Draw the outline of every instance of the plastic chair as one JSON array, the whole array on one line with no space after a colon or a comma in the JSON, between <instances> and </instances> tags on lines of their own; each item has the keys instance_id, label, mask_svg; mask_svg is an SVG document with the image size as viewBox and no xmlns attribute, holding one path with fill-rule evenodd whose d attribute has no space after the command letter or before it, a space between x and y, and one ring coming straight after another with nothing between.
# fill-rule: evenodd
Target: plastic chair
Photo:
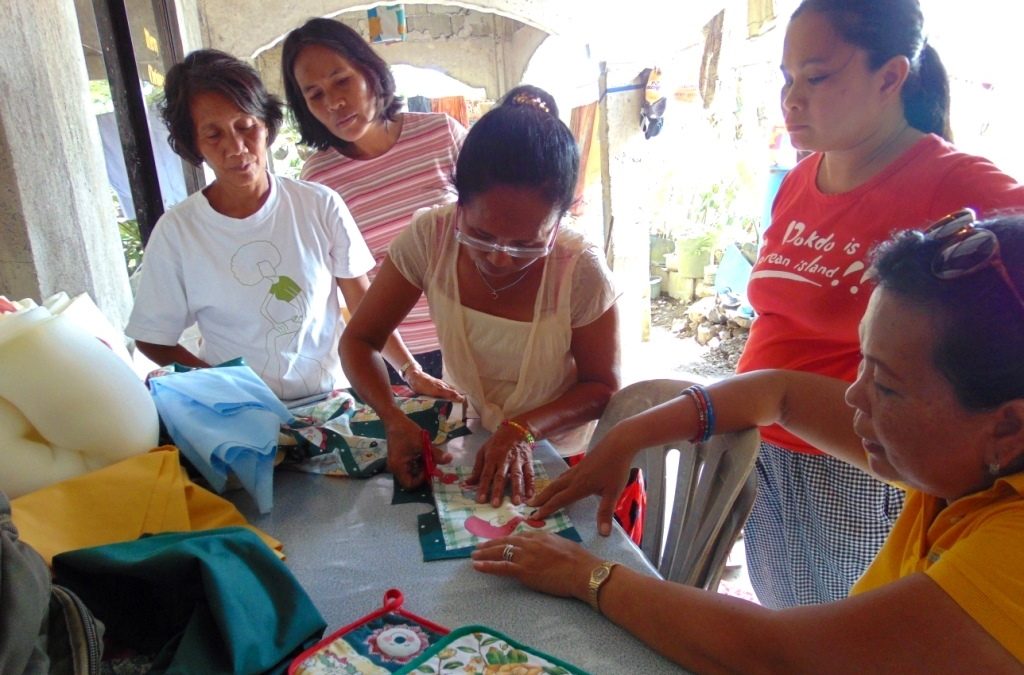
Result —
<instances>
[{"instance_id":1,"label":"plastic chair","mask_svg":"<svg viewBox=\"0 0 1024 675\"><path fill-rule=\"evenodd\" d=\"M756 490L756 476L752 471L759 446L759 434L755 428L745 431L715 436L706 443L693 444L682 440L643 450L634 457L633 465L642 469L647 483L647 512L641 548L663 577L676 582L716 591L730 550L738 537L752 506ZM635 383L624 388L613 396L599 422L591 442L592 448L617 422L674 398L691 383L678 380L661 379ZM679 450L678 466L670 473L668 458L672 450Z\"/></svg>"}]
</instances>

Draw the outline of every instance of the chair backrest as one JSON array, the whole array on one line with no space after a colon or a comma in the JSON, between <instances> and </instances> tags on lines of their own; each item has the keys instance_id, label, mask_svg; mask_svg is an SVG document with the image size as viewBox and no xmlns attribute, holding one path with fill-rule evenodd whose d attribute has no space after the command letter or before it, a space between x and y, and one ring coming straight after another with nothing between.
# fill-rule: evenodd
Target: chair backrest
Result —
<instances>
[{"instance_id":1,"label":"chair backrest","mask_svg":"<svg viewBox=\"0 0 1024 675\"><path fill-rule=\"evenodd\" d=\"M704 581L702 587L716 591L721 580L730 554L752 509L757 489L757 476L755 472L751 472L740 490L739 494L718 537L718 541L702 569L701 575Z\"/></svg>"},{"instance_id":2,"label":"chair backrest","mask_svg":"<svg viewBox=\"0 0 1024 675\"><path fill-rule=\"evenodd\" d=\"M706 443L693 444L682 440L643 450L636 454L633 465L642 468L647 484L647 511L641 548L664 578L677 582L712 589L717 588L730 548L738 536L752 505L756 489L756 477L751 473L759 446L759 434L755 428L745 431L715 436ZM624 388L613 396L599 422L591 443L596 444L617 422L674 398L691 383L679 380L662 379L635 383ZM673 450L678 450L678 465L668 459Z\"/></svg>"}]
</instances>

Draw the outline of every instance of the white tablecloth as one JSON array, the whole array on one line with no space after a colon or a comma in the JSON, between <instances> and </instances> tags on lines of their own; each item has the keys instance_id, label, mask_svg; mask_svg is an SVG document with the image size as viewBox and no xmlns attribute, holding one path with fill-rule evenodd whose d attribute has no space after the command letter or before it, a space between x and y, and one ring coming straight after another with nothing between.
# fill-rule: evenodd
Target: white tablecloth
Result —
<instances>
[{"instance_id":1,"label":"white tablecloth","mask_svg":"<svg viewBox=\"0 0 1024 675\"><path fill-rule=\"evenodd\" d=\"M405 594L405 609L451 629L468 624L483 624L595 674L642 673L679 673L680 669L580 602L537 594L510 580L474 572L468 559L423 562L417 527L417 515L430 509L426 504L391 505L393 479L389 473L366 479L336 478L277 470L275 477L273 512L261 517L247 494L238 491L229 495L252 523L284 542L287 565L301 582L328 623L328 633L380 607L386 589L396 586ZM589 498L571 506L568 512L586 547L600 556L655 575L655 570L617 526L607 539L596 534L596 498ZM486 432L480 432L448 443L456 463L469 465ZM539 443L535 452L552 477L565 470L565 464L549 444Z\"/></svg>"}]
</instances>

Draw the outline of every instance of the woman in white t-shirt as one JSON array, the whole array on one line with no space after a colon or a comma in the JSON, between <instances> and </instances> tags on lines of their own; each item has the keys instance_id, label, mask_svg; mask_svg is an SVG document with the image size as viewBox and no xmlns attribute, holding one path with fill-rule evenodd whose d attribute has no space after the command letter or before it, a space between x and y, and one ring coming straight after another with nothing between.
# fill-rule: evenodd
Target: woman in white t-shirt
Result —
<instances>
[{"instance_id":1,"label":"woman in white t-shirt","mask_svg":"<svg viewBox=\"0 0 1024 675\"><path fill-rule=\"evenodd\" d=\"M281 101L267 92L254 69L232 56L213 49L193 52L168 72L161 111L173 149L196 166L207 162L217 179L161 217L146 248L143 272L127 331L142 353L161 366L174 362L198 368L241 357L283 401L294 401L346 386L337 352L341 321L337 288L354 310L370 284L366 276L374 262L344 203L333 191L318 185L273 176L267 172L267 150L282 121ZM387 336L386 356L392 364L403 364L412 357L397 335ZM202 339L196 355L179 343L183 330L196 322ZM451 391L433 380L430 393Z\"/></svg>"},{"instance_id":2,"label":"woman in white t-shirt","mask_svg":"<svg viewBox=\"0 0 1024 675\"><path fill-rule=\"evenodd\" d=\"M436 207L419 215L394 242L366 297L366 309L355 313L341 340L344 370L361 396L378 412L387 427L389 467L403 486L412 487L423 480L421 433L394 405L379 352L387 336L425 293L443 352L446 380L466 396L492 435L479 451L471 480L478 480L477 500L499 504L508 482L514 504L533 497L531 450L536 439L547 438L566 456L583 451L588 422L597 419L619 384L616 294L601 251L577 234L559 226L572 201L578 172L578 151L570 130L558 119L556 104L547 93L534 87L517 87L470 129L456 166L457 204ZM439 462L449 459L439 449L433 449Z\"/></svg>"}]
</instances>

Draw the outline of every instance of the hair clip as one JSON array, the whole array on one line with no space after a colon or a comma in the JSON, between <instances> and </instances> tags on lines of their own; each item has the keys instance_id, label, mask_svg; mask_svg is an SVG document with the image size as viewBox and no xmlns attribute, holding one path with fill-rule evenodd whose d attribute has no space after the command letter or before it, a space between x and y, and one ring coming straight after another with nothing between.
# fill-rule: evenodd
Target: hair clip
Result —
<instances>
[{"instance_id":1,"label":"hair clip","mask_svg":"<svg viewBox=\"0 0 1024 675\"><path fill-rule=\"evenodd\" d=\"M540 97L523 92L522 92L513 97L512 102L518 105L525 105L536 108L550 114L550 110L547 104Z\"/></svg>"}]
</instances>

